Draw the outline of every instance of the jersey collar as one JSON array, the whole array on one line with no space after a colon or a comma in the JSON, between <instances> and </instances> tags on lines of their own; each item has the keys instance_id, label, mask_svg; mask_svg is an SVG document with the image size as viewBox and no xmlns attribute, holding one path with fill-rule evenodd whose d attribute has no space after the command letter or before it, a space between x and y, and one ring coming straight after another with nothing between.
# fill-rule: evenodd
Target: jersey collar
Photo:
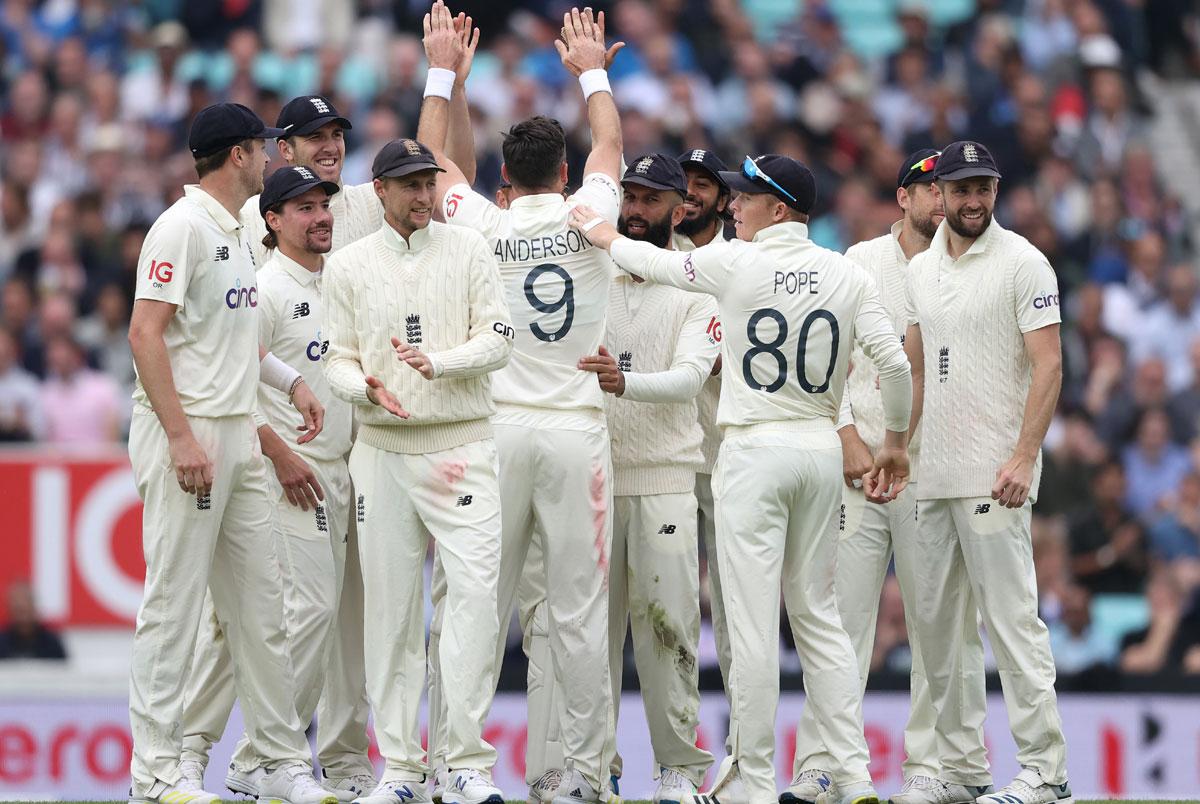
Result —
<instances>
[{"instance_id":1,"label":"jersey collar","mask_svg":"<svg viewBox=\"0 0 1200 804\"><path fill-rule=\"evenodd\" d=\"M985 254L991 243L1004 228L993 218L987 228L959 258ZM949 224L943 219L931 241L930 248L941 256L948 256L948 242Z\"/></svg>"},{"instance_id":2,"label":"jersey collar","mask_svg":"<svg viewBox=\"0 0 1200 804\"><path fill-rule=\"evenodd\" d=\"M514 199L509 204L510 209L516 207L547 207L564 204L564 200L563 195L556 193L535 193L537 194L524 195Z\"/></svg>"},{"instance_id":3,"label":"jersey collar","mask_svg":"<svg viewBox=\"0 0 1200 804\"><path fill-rule=\"evenodd\" d=\"M414 254L424 249L431 241L431 235L430 230L434 224L433 222L421 229L414 231L407 242L391 224L385 221L382 227L384 234L384 243L393 250L403 254Z\"/></svg>"},{"instance_id":4,"label":"jersey collar","mask_svg":"<svg viewBox=\"0 0 1200 804\"><path fill-rule=\"evenodd\" d=\"M895 257L900 265L908 265L909 261L905 255L900 243L900 236L903 230L903 219L894 223L890 229L891 243L894 250Z\"/></svg>"},{"instance_id":5,"label":"jersey collar","mask_svg":"<svg viewBox=\"0 0 1200 804\"><path fill-rule=\"evenodd\" d=\"M266 265L278 264L280 268L288 273L299 284L306 287L314 284L321 275L321 271L314 272L309 270L284 254L277 248L272 251L272 257ZM324 260L322 255L322 269Z\"/></svg>"},{"instance_id":6,"label":"jersey collar","mask_svg":"<svg viewBox=\"0 0 1200 804\"><path fill-rule=\"evenodd\" d=\"M203 208L226 233L232 234L238 232L242 227L240 220L229 212L216 198L201 188L200 184L189 184L184 186L184 195Z\"/></svg>"},{"instance_id":7,"label":"jersey collar","mask_svg":"<svg viewBox=\"0 0 1200 804\"><path fill-rule=\"evenodd\" d=\"M772 240L793 239L808 240L808 227L804 223L789 221L768 226L758 231L753 238L753 242L763 242Z\"/></svg>"}]
</instances>

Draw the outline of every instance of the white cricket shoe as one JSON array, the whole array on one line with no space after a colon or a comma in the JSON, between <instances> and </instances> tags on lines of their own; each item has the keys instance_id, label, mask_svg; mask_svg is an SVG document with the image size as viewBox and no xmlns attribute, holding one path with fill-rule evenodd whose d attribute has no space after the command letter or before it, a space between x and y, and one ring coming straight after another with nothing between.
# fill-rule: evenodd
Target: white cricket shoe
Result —
<instances>
[{"instance_id":1,"label":"white cricket shoe","mask_svg":"<svg viewBox=\"0 0 1200 804\"><path fill-rule=\"evenodd\" d=\"M607 796L607 792L603 794L590 785L579 771L569 768L564 774L561 782L552 800L552 804L595 804Z\"/></svg>"},{"instance_id":2,"label":"white cricket shoe","mask_svg":"<svg viewBox=\"0 0 1200 804\"><path fill-rule=\"evenodd\" d=\"M551 768L544 773L530 785L529 794L527 800L528 804L550 804L564 777L564 770L556 768Z\"/></svg>"},{"instance_id":3,"label":"white cricket shoe","mask_svg":"<svg viewBox=\"0 0 1200 804\"><path fill-rule=\"evenodd\" d=\"M450 773L449 768L443 765L439 765L431 776L428 783L428 788L431 798L435 804L442 804L443 798L443 794L449 783Z\"/></svg>"},{"instance_id":4,"label":"white cricket shoe","mask_svg":"<svg viewBox=\"0 0 1200 804\"><path fill-rule=\"evenodd\" d=\"M443 792L442 804L504 804L503 791L496 787L489 776L480 770L468 768L450 771L447 784Z\"/></svg>"},{"instance_id":5,"label":"white cricket shoe","mask_svg":"<svg viewBox=\"0 0 1200 804\"><path fill-rule=\"evenodd\" d=\"M1068 781L1059 786L1046 783L1037 769L1025 766L1012 782L997 791L978 796L975 800L980 804L1073 804L1074 800Z\"/></svg>"},{"instance_id":6,"label":"white cricket shoe","mask_svg":"<svg viewBox=\"0 0 1200 804\"><path fill-rule=\"evenodd\" d=\"M727 764L723 761L721 769L711 789L706 793L697 792L683 797L680 804L748 804L749 798L740 776L740 771L736 761L732 761Z\"/></svg>"},{"instance_id":7,"label":"white cricket shoe","mask_svg":"<svg viewBox=\"0 0 1200 804\"><path fill-rule=\"evenodd\" d=\"M220 797L198 788L184 787L185 782L182 780L175 785L169 785L156 795L152 796L136 787L131 787L128 800L129 804L220 804Z\"/></svg>"},{"instance_id":8,"label":"white cricket shoe","mask_svg":"<svg viewBox=\"0 0 1200 804\"><path fill-rule=\"evenodd\" d=\"M318 784L309 765L303 762L293 762L278 767L266 773L258 783L258 794L259 804L339 804L338 797Z\"/></svg>"},{"instance_id":9,"label":"white cricket shoe","mask_svg":"<svg viewBox=\"0 0 1200 804\"><path fill-rule=\"evenodd\" d=\"M231 763L225 779L225 785L231 792L257 798L259 794L259 787L267 772L265 768L259 767L247 772L240 771Z\"/></svg>"},{"instance_id":10,"label":"white cricket shoe","mask_svg":"<svg viewBox=\"0 0 1200 804\"><path fill-rule=\"evenodd\" d=\"M181 778L177 785L182 789L201 791L203 790L204 777L206 766L197 760L182 760L179 765L179 770Z\"/></svg>"},{"instance_id":11,"label":"white cricket shoe","mask_svg":"<svg viewBox=\"0 0 1200 804\"><path fill-rule=\"evenodd\" d=\"M830 772L818 769L808 769L797 773L786 790L778 798L779 804L813 804L821 796L838 796L837 786Z\"/></svg>"},{"instance_id":12,"label":"white cricket shoe","mask_svg":"<svg viewBox=\"0 0 1200 804\"><path fill-rule=\"evenodd\" d=\"M977 797L992 791L992 786L971 786L948 782L928 776L915 776L906 781L901 791L889 799L890 804L973 804Z\"/></svg>"},{"instance_id":13,"label":"white cricket shoe","mask_svg":"<svg viewBox=\"0 0 1200 804\"><path fill-rule=\"evenodd\" d=\"M843 789L825 793L817 797L816 804L880 804L880 797L870 782L863 782Z\"/></svg>"},{"instance_id":14,"label":"white cricket shoe","mask_svg":"<svg viewBox=\"0 0 1200 804\"><path fill-rule=\"evenodd\" d=\"M692 796L698 792L697 786L683 773L673 768L660 767L660 774L657 787L652 798L653 804L681 804L685 797Z\"/></svg>"},{"instance_id":15,"label":"white cricket shoe","mask_svg":"<svg viewBox=\"0 0 1200 804\"><path fill-rule=\"evenodd\" d=\"M362 795L355 800L354 804L432 804L432 799L429 794L426 783L422 781L402 780L381 781L370 794Z\"/></svg>"},{"instance_id":16,"label":"white cricket shoe","mask_svg":"<svg viewBox=\"0 0 1200 804\"><path fill-rule=\"evenodd\" d=\"M377 782L374 776L368 773L360 773L345 777L330 777L326 771L322 768L322 787L337 797L340 802L349 802L375 788Z\"/></svg>"}]
</instances>

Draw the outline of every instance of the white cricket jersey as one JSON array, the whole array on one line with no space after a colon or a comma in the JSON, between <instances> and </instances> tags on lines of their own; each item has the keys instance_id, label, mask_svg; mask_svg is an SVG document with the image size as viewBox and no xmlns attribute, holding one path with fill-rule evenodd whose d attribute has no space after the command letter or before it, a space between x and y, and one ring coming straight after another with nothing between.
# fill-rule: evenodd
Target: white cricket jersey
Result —
<instances>
[{"instance_id":1,"label":"white cricket jersey","mask_svg":"<svg viewBox=\"0 0 1200 804\"><path fill-rule=\"evenodd\" d=\"M721 387L721 372L707 378L697 399L698 417L703 434L702 450L704 461L699 473L712 475L721 442L721 432L716 423L716 419ZM674 245L677 250L687 252L694 251L697 247L689 237L675 232L673 236ZM722 338L720 318L716 316L710 324L712 335L719 345ZM710 243L727 242L723 225Z\"/></svg>"},{"instance_id":2,"label":"white cricket jersey","mask_svg":"<svg viewBox=\"0 0 1200 804\"><path fill-rule=\"evenodd\" d=\"M722 325L723 382L717 422L724 427L802 420L825 421L834 426L843 394L852 344L857 340L879 368L887 410L886 425L890 430L906 431L911 403L911 375L907 359L867 272L843 256L815 245L808 239L806 224L784 223L764 228L751 241L716 242L685 254L620 237L611 251L621 269L649 279L717 297Z\"/></svg>"},{"instance_id":3,"label":"white cricket jersey","mask_svg":"<svg viewBox=\"0 0 1200 804\"><path fill-rule=\"evenodd\" d=\"M239 220L198 185L186 185L183 196L155 221L144 241L139 259L135 298L167 302L178 307L165 328L164 336L175 387L184 411L188 416L215 417L253 414L259 374L257 308L259 301L252 253ZM139 378L133 394L134 403L144 408L152 407Z\"/></svg>"},{"instance_id":4,"label":"white cricket jersey","mask_svg":"<svg viewBox=\"0 0 1200 804\"><path fill-rule=\"evenodd\" d=\"M367 182L359 185L341 186L341 190L330 197L330 211L334 220L331 253L343 247L379 230L384 220L382 203L374 191L373 183ZM255 195L243 206L240 215L257 263L261 269L272 253L261 242L267 231L265 221L259 210L259 196Z\"/></svg>"},{"instance_id":5,"label":"white cricket jersey","mask_svg":"<svg viewBox=\"0 0 1200 804\"><path fill-rule=\"evenodd\" d=\"M908 324L920 325L925 367L921 465L920 499L989 497L999 469L1010 460L1017 445L1032 377L1032 366L1024 344L1023 334L1061 322L1057 278L1046 257L1024 238L1001 227L995 220L957 261L947 254L947 224L943 221L928 248L910 262L907 301ZM1030 498L1036 499L1042 465L1039 453Z\"/></svg>"},{"instance_id":6,"label":"white cricket jersey","mask_svg":"<svg viewBox=\"0 0 1200 804\"><path fill-rule=\"evenodd\" d=\"M260 344L282 361L300 371L310 389L325 408L324 428L315 439L303 444L296 444L287 436L295 430L299 415L284 393L261 382L258 387L258 410L273 430L287 441L297 454L315 461L331 461L343 458L351 447L351 405L333 395L324 371L323 361L328 349L328 338L323 335L322 272L309 271L276 249L258 274Z\"/></svg>"},{"instance_id":7,"label":"white cricket jersey","mask_svg":"<svg viewBox=\"0 0 1200 804\"><path fill-rule=\"evenodd\" d=\"M468 227L482 233L498 262L516 334L512 356L507 366L495 374L493 392L497 403L554 410L603 409L603 396L594 374L576 368L581 357L596 354L604 336L609 286L615 271L611 258L567 225L568 211L579 203L589 205L612 224L617 222L621 193L618 183L602 173L588 174L579 190L567 199L554 193L524 196L514 199L506 211L462 183L449 188L442 206L448 224Z\"/></svg>"},{"instance_id":8,"label":"white cricket jersey","mask_svg":"<svg viewBox=\"0 0 1200 804\"><path fill-rule=\"evenodd\" d=\"M902 342L907 328L906 301L909 262L899 243L903 222L895 222L888 234L853 245L846 251L846 256L861 266L871 275L892 325ZM885 438L884 414L878 374L861 348L856 345L851 358L851 369L847 384L846 393L852 410L854 423L860 436L873 453L881 447ZM919 431L910 437L909 448L911 469L910 482L915 481L919 435Z\"/></svg>"}]
</instances>

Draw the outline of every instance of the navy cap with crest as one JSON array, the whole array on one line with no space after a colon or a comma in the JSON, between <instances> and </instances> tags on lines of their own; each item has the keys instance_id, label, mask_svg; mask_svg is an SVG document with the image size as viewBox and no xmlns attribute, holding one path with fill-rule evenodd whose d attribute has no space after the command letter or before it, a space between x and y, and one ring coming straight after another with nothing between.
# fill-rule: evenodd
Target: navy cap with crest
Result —
<instances>
[{"instance_id":1,"label":"navy cap with crest","mask_svg":"<svg viewBox=\"0 0 1200 804\"><path fill-rule=\"evenodd\" d=\"M400 177L424 170L433 170L444 172L438 165L432 152L424 145L413 139L401 138L389 142L377 154L372 165L372 176L376 179L387 177Z\"/></svg>"},{"instance_id":2,"label":"navy cap with crest","mask_svg":"<svg viewBox=\"0 0 1200 804\"><path fill-rule=\"evenodd\" d=\"M206 107L197 113L190 127L188 145L194 158L199 159L219 152L247 139L275 139L283 133L281 129L268 127L249 107L235 103L220 103Z\"/></svg>"},{"instance_id":3,"label":"navy cap with crest","mask_svg":"<svg viewBox=\"0 0 1200 804\"><path fill-rule=\"evenodd\" d=\"M683 168L693 167L703 170L711 174L725 192L730 189L721 175L722 172L727 170L727 166L721 158L708 149L694 149L681 154L677 159Z\"/></svg>"},{"instance_id":4,"label":"navy cap with crest","mask_svg":"<svg viewBox=\"0 0 1200 804\"><path fill-rule=\"evenodd\" d=\"M816 201L816 184L812 173L805 165L789 157L776 154L766 154L753 159L747 156L740 171L723 171L720 175L732 190L739 192L762 194L767 193L774 195L797 211L808 215Z\"/></svg>"},{"instance_id":5,"label":"navy cap with crest","mask_svg":"<svg viewBox=\"0 0 1200 804\"><path fill-rule=\"evenodd\" d=\"M319 187L329 195L339 192L340 188L336 183L320 179L311 169L301 166L291 166L277 169L264 181L264 188L259 197L259 212L265 218L268 210L282 202Z\"/></svg>"},{"instance_id":6,"label":"navy cap with crest","mask_svg":"<svg viewBox=\"0 0 1200 804\"><path fill-rule=\"evenodd\" d=\"M951 181L979 176L1001 178L998 168L990 152L980 143L969 141L956 141L944 147L934 170L935 181Z\"/></svg>"},{"instance_id":7,"label":"navy cap with crest","mask_svg":"<svg viewBox=\"0 0 1200 804\"><path fill-rule=\"evenodd\" d=\"M924 148L913 152L906 157L900 168L897 181L897 188L904 188L917 183L932 183L934 179L934 172L941 152L931 148Z\"/></svg>"},{"instance_id":8,"label":"navy cap with crest","mask_svg":"<svg viewBox=\"0 0 1200 804\"><path fill-rule=\"evenodd\" d=\"M317 95L306 95L295 98L283 106L277 120L277 127L283 130L282 137L303 136L313 133L330 122L335 122L343 129L348 130L352 128L350 121L339 114L337 110L327 98Z\"/></svg>"},{"instance_id":9,"label":"navy cap with crest","mask_svg":"<svg viewBox=\"0 0 1200 804\"><path fill-rule=\"evenodd\" d=\"M654 189L678 192L682 197L687 195L687 179L681 166L677 160L660 153L651 153L639 157L630 163L621 179L622 184L636 184Z\"/></svg>"}]
</instances>

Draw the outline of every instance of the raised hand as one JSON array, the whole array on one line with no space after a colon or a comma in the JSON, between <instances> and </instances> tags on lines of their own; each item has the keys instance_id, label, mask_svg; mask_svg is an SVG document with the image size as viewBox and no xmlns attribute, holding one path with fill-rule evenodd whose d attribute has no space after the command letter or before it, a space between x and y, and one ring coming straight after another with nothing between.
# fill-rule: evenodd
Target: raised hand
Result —
<instances>
[{"instance_id":1,"label":"raised hand","mask_svg":"<svg viewBox=\"0 0 1200 804\"><path fill-rule=\"evenodd\" d=\"M392 336L391 342L399 359L417 371L427 380L433 380L435 374L432 362L427 355L415 347Z\"/></svg>"},{"instance_id":2,"label":"raised hand","mask_svg":"<svg viewBox=\"0 0 1200 804\"><path fill-rule=\"evenodd\" d=\"M403 409L398 400L392 393L385 388L383 382L374 376L365 376L367 387L367 397L372 403L381 407L399 418L406 419L410 417L409 413Z\"/></svg>"},{"instance_id":3,"label":"raised hand","mask_svg":"<svg viewBox=\"0 0 1200 804\"><path fill-rule=\"evenodd\" d=\"M473 26L473 18L461 12L454 19L454 29L459 34L463 49L463 53L456 70L456 84L463 85L469 75L480 38L480 32L478 28Z\"/></svg>"},{"instance_id":4,"label":"raised hand","mask_svg":"<svg viewBox=\"0 0 1200 804\"><path fill-rule=\"evenodd\" d=\"M430 68L440 68L456 71L464 56L464 48L462 36L455 28L454 19L442 0L437 0L425 16L423 24L424 30L423 44Z\"/></svg>"},{"instance_id":5,"label":"raised hand","mask_svg":"<svg viewBox=\"0 0 1200 804\"><path fill-rule=\"evenodd\" d=\"M625 46L623 42L615 43L611 48L605 49L605 32L604 13L600 12L597 18L593 18L591 8L585 8L582 14L578 8L574 8L564 15L564 22L560 40L554 41L564 67L576 77L589 70L596 69L607 69L618 51Z\"/></svg>"}]
</instances>

